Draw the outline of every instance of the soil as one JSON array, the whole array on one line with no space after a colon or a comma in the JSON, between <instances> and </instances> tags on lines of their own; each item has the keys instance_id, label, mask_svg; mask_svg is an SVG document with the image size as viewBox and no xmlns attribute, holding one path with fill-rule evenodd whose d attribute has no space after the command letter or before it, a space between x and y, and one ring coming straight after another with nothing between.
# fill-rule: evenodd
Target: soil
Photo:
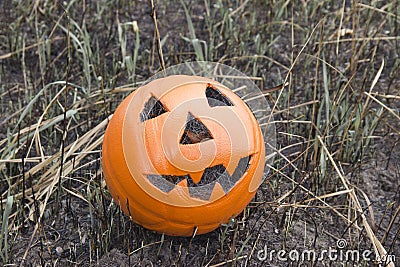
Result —
<instances>
[{"instance_id":1,"label":"soil","mask_svg":"<svg viewBox=\"0 0 400 267\"><path fill-rule=\"evenodd\" d=\"M46 218L46 224L42 225L29 248L29 252L23 266L50 266L48 262L53 262L53 266L217 266L279 266L286 266L289 262L289 255L296 259L305 251L314 251L318 254L327 249L338 250L339 241L344 239L345 245L342 250L357 250L361 252L372 250L369 240L365 232L358 232L353 230L331 210L312 207L306 209L300 208L295 210L273 205L270 189L265 185L259 189L257 196L249 207L256 207L258 198L272 202L250 209L246 216L239 216L237 226L223 226L210 233L192 238L162 236L131 223L127 217L114 210L115 223L122 232L118 235L109 237L109 251L102 254L100 248L95 246L93 232L90 226L93 215L85 202L76 198L71 198L70 203L62 202L62 210L56 218ZM358 190L363 192L368 196L373 213L374 223L371 223L379 239L385 238L383 244L388 250L389 254L399 257L400 240L396 231L399 226L397 221L387 230L396 207L393 203L400 198L400 150L399 144L392 144L385 138L377 144L374 157L348 175L349 179L358 184ZM18 236L13 249L14 264L19 264L28 246L32 233L32 225L28 225L24 230L25 234ZM337 260L322 256L321 260L315 260L315 266L341 266ZM289 254L281 257L287 261L280 261L277 254L280 249L288 252L297 251L301 254ZM242 250L237 259L231 258L232 246L237 256L239 250ZM368 209L368 202L361 198L364 209ZM272 177L271 183L277 182L278 177ZM371 215L367 218L371 222Z\"/></svg>"},{"instance_id":2,"label":"soil","mask_svg":"<svg viewBox=\"0 0 400 267\"><path fill-rule=\"evenodd\" d=\"M317 201L305 202L303 206L293 205L303 199L313 198L305 192L296 192L284 200L285 205L279 205L277 200L294 187L283 175L275 174L260 187L255 198L246 210L236 218L235 223L224 225L210 233L190 238L164 236L145 229L135 224L123 214L107 192L101 175L88 179L89 175L78 172L73 178L84 180L88 183L71 182L70 187L82 192L85 200L64 192L48 204L43 221L36 230L35 218L27 219L27 211L13 219L23 222L11 231L11 266L204 266L344 266L344 255L339 253L354 249L361 253L373 249L359 217L349 216L354 220L348 223L333 210ZM390 255L394 255L397 266L400 259L400 216L395 214L399 212L400 194L400 144L396 135L382 125L376 136L384 136L374 141L371 155L365 156L366 160L345 168L346 177L354 184L363 208L375 233ZM166 58L171 57L170 64L191 59L183 56L190 50L187 43L180 36L180 29L175 25L186 24L183 12L180 8L180 16L160 17L161 36L167 36L166 43L169 53L165 53ZM142 47L153 47L153 23L150 6L139 1L139 7L130 14L127 10L120 12L122 17L138 19L141 31ZM285 32L275 45L278 61L288 63L291 51L290 32ZM1 71L8 72L8 89L14 84L19 84L22 89L23 80L14 64L14 58L3 64ZM346 195L342 194L333 198L329 203L342 213L354 213L348 206L342 206L346 201ZM138 80L144 80L155 72L158 62L153 65L147 64L138 71ZM314 251L322 258L311 261L298 259L304 251ZM266 82L266 87L281 79L280 70L275 66L270 69L272 79ZM99 152L92 155L93 164L88 165L88 172L100 170L98 159L102 158ZM371 266L381 262L348 260L348 266ZM204 24L202 16L194 16L193 21L197 28ZM329 258L322 250L337 250L336 258ZM175 13L177 4L164 7L167 14ZM120 47L113 47L104 52L110 58ZM10 117L1 117L0 124L5 130ZM232 58L236 53L222 49L217 51L222 57L228 52ZM116 85L125 83L126 74L117 77ZM21 92L10 94L10 100L17 101ZM93 35L104 29L92 24ZM392 90L391 94L398 94L396 80ZM35 68L37 61L30 61L28 67ZM1 129L0 140L6 137L6 131ZM35 86L46 82L34 78ZM314 187L319 186L305 181L304 186ZM383 83L389 83L389 77L383 75ZM0 55L7 49L0 45ZM201 9L196 5L192 5L191 10ZM336 189L345 190L337 185L331 185ZM297 181L305 177L291 177ZM90 191L92 186L102 189ZM175 48L180 50L178 54L173 54ZM76 75L75 80L79 84L80 78ZM34 58L35 52L26 56ZM290 176L290 168L284 172ZM255 48L253 42L248 49ZM327 184L338 179L330 179ZM190 57L195 58L191 50ZM250 67L243 64L243 69ZM396 122L389 121L394 126Z\"/></svg>"}]
</instances>

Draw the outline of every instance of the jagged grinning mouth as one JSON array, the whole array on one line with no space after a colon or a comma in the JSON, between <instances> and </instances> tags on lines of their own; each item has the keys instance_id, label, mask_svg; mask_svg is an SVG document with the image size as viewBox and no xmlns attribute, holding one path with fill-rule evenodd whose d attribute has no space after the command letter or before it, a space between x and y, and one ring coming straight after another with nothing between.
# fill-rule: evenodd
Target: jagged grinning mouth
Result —
<instances>
[{"instance_id":1,"label":"jagged grinning mouth","mask_svg":"<svg viewBox=\"0 0 400 267\"><path fill-rule=\"evenodd\" d=\"M243 176L250 166L251 155L249 155L240 159L236 168L231 176L225 167L221 164L206 168L200 180L197 184L191 178L190 174L183 175L181 176L169 175L147 174L147 178L151 184L160 190L166 193L170 192L180 182L186 179L190 196L196 198L203 200L209 200L213 191L215 184L219 182L226 195Z\"/></svg>"}]
</instances>

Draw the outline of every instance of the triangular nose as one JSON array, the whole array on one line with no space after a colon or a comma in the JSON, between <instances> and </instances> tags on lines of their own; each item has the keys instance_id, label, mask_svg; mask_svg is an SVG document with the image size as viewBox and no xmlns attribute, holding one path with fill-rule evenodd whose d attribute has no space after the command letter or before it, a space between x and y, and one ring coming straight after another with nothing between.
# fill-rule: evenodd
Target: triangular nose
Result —
<instances>
[{"instance_id":1,"label":"triangular nose","mask_svg":"<svg viewBox=\"0 0 400 267\"><path fill-rule=\"evenodd\" d=\"M194 117L192 113L188 112L187 119L184 132L180 140L180 144L193 144L202 142L213 138L210 132L206 126L198 119Z\"/></svg>"}]
</instances>

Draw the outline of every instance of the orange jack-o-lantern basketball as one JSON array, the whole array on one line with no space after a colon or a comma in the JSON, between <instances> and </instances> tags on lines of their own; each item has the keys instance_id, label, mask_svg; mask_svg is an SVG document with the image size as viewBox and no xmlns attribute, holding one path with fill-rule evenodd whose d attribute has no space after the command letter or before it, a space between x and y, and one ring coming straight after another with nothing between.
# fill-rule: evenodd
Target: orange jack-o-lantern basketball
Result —
<instances>
[{"instance_id":1,"label":"orange jack-o-lantern basketball","mask_svg":"<svg viewBox=\"0 0 400 267\"><path fill-rule=\"evenodd\" d=\"M108 187L114 199L131 219L146 228L170 235L191 236L197 228L197 234L209 232L239 214L252 199L262 179L265 162L265 150L263 137L256 119L250 109L240 97L220 83L204 77L179 75L174 75L152 81L138 89L127 97L116 110L107 128L103 144L102 159L104 175Z\"/></svg>"}]
</instances>

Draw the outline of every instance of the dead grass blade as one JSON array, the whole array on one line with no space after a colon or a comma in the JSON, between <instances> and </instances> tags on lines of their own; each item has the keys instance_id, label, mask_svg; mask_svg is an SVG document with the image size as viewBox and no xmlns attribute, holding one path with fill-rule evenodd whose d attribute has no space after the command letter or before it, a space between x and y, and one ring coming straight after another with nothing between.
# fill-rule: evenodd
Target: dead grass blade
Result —
<instances>
[{"instance_id":1,"label":"dead grass blade","mask_svg":"<svg viewBox=\"0 0 400 267\"><path fill-rule=\"evenodd\" d=\"M400 116L392 109L380 101L376 98L370 93L366 92L363 93L365 94L380 105L390 113L396 118L400 120Z\"/></svg>"},{"instance_id":2,"label":"dead grass blade","mask_svg":"<svg viewBox=\"0 0 400 267\"><path fill-rule=\"evenodd\" d=\"M381 259L385 258L388 254L382 244L378 239L374 233L370 225L367 220L363 210L359 201L353 189L350 190L351 185L347 179L342 173L328 149L320 136L317 136L318 140L329 159L341 181L346 190L349 190L349 196L352 201L352 204L361 218L362 219L362 223L371 242L375 252L376 257ZM395 267L394 262L389 262L386 266Z\"/></svg>"}]
</instances>

